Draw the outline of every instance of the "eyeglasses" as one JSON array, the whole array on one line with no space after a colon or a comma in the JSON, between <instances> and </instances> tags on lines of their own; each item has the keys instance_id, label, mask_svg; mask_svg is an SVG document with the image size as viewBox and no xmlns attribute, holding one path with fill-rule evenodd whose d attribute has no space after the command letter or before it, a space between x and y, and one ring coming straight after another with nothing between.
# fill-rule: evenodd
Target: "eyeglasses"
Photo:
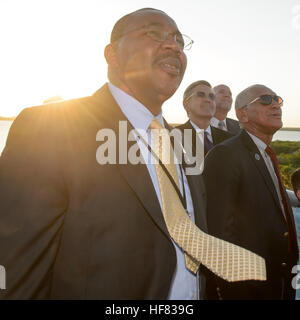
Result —
<instances>
[{"instance_id":1,"label":"eyeglasses","mask_svg":"<svg viewBox=\"0 0 300 320\"><path fill-rule=\"evenodd\" d=\"M203 98L206 96L205 92L199 91L196 92L192 94L188 97L185 99L187 100L194 96L200 97ZM213 101L215 101L215 94L213 93L209 93L208 96L209 99Z\"/></svg>"},{"instance_id":2,"label":"eyeglasses","mask_svg":"<svg viewBox=\"0 0 300 320\"><path fill-rule=\"evenodd\" d=\"M257 101L263 105L267 106L272 104L272 100L276 101L279 105L281 108L283 105L283 100L280 96L274 95L261 95L253 100L249 103L242 107L243 108L244 108Z\"/></svg>"},{"instance_id":3,"label":"eyeglasses","mask_svg":"<svg viewBox=\"0 0 300 320\"><path fill-rule=\"evenodd\" d=\"M169 37L169 35L172 35L174 41L177 43L181 50L190 50L194 42L189 36L179 33L181 32L174 33L166 32L168 31L158 28L153 28L149 27L151 28L146 28L144 34L149 37L155 41L162 42L166 41ZM139 29L135 29L128 32L113 41L116 41L128 34L135 31L142 29L140 27Z\"/></svg>"}]
</instances>

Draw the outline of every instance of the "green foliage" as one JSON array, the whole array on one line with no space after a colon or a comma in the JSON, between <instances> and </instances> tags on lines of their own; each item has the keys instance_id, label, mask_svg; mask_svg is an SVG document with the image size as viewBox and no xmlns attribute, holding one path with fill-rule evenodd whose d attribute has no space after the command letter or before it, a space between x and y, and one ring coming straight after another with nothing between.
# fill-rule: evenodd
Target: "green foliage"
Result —
<instances>
[{"instance_id":1,"label":"green foliage","mask_svg":"<svg viewBox=\"0 0 300 320\"><path fill-rule=\"evenodd\" d=\"M283 182L287 188L292 190L292 187L290 183L290 177L292 172L296 169L300 167L300 142L280 141L277 140L273 142L272 141L271 146L275 151L278 158L280 169L282 176Z\"/></svg>"}]
</instances>

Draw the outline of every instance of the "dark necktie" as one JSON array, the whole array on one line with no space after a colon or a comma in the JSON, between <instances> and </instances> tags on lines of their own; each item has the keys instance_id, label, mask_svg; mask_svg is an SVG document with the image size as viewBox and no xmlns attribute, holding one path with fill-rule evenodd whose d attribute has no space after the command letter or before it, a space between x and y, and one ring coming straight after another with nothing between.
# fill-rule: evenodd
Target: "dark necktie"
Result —
<instances>
[{"instance_id":1,"label":"dark necktie","mask_svg":"<svg viewBox=\"0 0 300 320\"><path fill-rule=\"evenodd\" d=\"M214 146L213 143L210 141L208 137L209 133L206 131L204 131L204 154L206 155L210 149L211 150Z\"/></svg>"},{"instance_id":2,"label":"dark necktie","mask_svg":"<svg viewBox=\"0 0 300 320\"><path fill-rule=\"evenodd\" d=\"M289 250L291 250L291 248L292 242L297 244L297 239L295 231L294 221L292 216L290 210L287 197L284 186L282 181L277 158L274 150L269 146L267 146L265 150L266 152L269 156L273 164L274 169L276 174L279 186L281 196L284 209L284 213L285 215L288 228L289 242Z\"/></svg>"}]
</instances>

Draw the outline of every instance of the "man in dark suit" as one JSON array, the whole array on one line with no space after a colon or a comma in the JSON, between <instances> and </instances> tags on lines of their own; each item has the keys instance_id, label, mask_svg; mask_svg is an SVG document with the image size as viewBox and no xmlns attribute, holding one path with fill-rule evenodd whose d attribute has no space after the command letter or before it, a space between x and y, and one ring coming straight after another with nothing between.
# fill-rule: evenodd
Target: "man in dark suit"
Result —
<instances>
[{"instance_id":1,"label":"man in dark suit","mask_svg":"<svg viewBox=\"0 0 300 320\"><path fill-rule=\"evenodd\" d=\"M216 146L207 156L203 173L207 192L207 209L208 229L211 234L249 249L266 259L267 279L265 283L250 282L241 284L237 283L226 283L220 279L216 278L216 289L220 297L224 299L294 299L295 292L291 285L292 277L291 268L296 264L298 252L294 223L287 195L282 183L275 154L269 146L274 133L282 127L282 99L275 94L272 90L262 85L254 85L241 92L237 97L235 106L237 116L244 129L236 136Z\"/></svg>"},{"instance_id":2,"label":"man in dark suit","mask_svg":"<svg viewBox=\"0 0 300 320\"><path fill-rule=\"evenodd\" d=\"M204 155L217 144L233 136L229 133L220 129L210 126L210 121L216 110L215 99L215 95L211 86L207 81L202 80L194 82L188 86L184 93L183 100L183 104L189 118L187 122L182 125L177 127L184 133L185 128L192 130L192 148L193 156L195 156L196 144L196 139L200 139L201 145L204 145Z\"/></svg>"},{"instance_id":3,"label":"man in dark suit","mask_svg":"<svg viewBox=\"0 0 300 320\"><path fill-rule=\"evenodd\" d=\"M149 151L138 137L127 142L125 135L134 128L147 136L150 123L155 118L168 127L161 114L161 107L164 101L173 95L180 84L186 68L186 57L183 50L192 43L180 33L174 21L166 14L159 10L147 8L136 11L120 19L115 25L111 35L111 43L105 48L105 56L108 63L108 77L110 82L89 97L25 109L13 123L0 162L0 264L5 267L7 276L6 290L0 290L1 298L14 299L201 299L205 286L202 273L193 274L185 267L183 250L170 239L161 210L159 189L153 163L132 163L128 152L135 149L134 156L148 159ZM186 176L180 165L177 166L181 190L186 199L187 211L201 229L206 231L204 190L201 176Z\"/></svg>"},{"instance_id":4,"label":"man in dark suit","mask_svg":"<svg viewBox=\"0 0 300 320\"><path fill-rule=\"evenodd\" d=\"M232 94L230 88L223 84L221 84L214 87L213 89L215 93L216 97L216 111L214 115L211 120L211 125L222 130L229 132L234 135L240 132L239 122L233 119L226 117L231 108L232 104Z\"/></svg>"}]
</instances>

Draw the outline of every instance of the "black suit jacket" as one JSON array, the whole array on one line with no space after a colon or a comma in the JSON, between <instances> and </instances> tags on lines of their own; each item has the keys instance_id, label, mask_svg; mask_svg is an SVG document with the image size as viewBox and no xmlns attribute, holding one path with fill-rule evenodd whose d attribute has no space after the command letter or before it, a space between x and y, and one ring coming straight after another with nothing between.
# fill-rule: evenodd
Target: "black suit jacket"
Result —
<instances>
[{"instance_id":1,"label":"black suit jacket","mask_svg":"<svg viewBox=\"0 0 300 320\"><path fill-rule=\"evenodd\" d=\"M219 129L212 126L210 126L211 130L212 137L213 141L213 144L216 145L232 137L233 135L226 131L222 130ZM196 145L196 139L198 139L196 130L194 128L189 120L187 122L181 125L176 127L177 128L181 130L183 134L185 129L191 129L192 131L192 154L195 155Z\"/></svg>"},{"instance_id":2,"label":"black suit jacket","mask_svg":"<svg viewBox=\"0 0 300 320\"><path fill-rule=\"evenodd\" d=\"M236 120L230 118L226 118L226 123L228 132L229 132L233 135L234 135L238 134L241 130L240 125L239 127L239 122Z\"/></svg>"},{"instance_id":3,"label":"black suit jacket","mask_svg":"<svg viewBox=\"0 0 300 320\"><path fill-rule=\"evenodd\" d=\"M292 267L296 264L298 252L297 245L297 240L294 234L287 236L288 229L273 182L261 154L249 135L243 129L240 134L218 145L207 155L203 174L207 191L207 215L209 233L223 239L241 246L252 251L265 258L267 270L267 282L251 281L240 283L230 283L217 279L218 285L221 289L221 295L226 299L293 299L295 293L291 286L291 280L294 275L291 272ZM288 250L288 239L291 244L291 251Z\"/></svg>"},{"instance_id":4,"label":"black suit jacket","mask_svg":"<svg viewBox=\"0 0 300 320\"><path fill-rule=\"evenodd\" d=\"M96 141L96 135L99 129L108 128L116 132L118 145L118 120L127 121L128 131L132 128L111 95L106 84L94 96L24 110L13 123L0 162L0 202L1 206L0 225L0 263L6 268L7 278L7 290L0 290L1 298L26 299L162 299L167 298L176 264L176 256L174 247L169 237L158 200L149 174L145 164L110 164L100 165L96 160L96 150L102 143ZM187 176L192 196L196 222L202 229L206 231L205 210L205 194L201 176ZM135 142L128 142L129 149Z\"/></svg>"}]
</instances>

